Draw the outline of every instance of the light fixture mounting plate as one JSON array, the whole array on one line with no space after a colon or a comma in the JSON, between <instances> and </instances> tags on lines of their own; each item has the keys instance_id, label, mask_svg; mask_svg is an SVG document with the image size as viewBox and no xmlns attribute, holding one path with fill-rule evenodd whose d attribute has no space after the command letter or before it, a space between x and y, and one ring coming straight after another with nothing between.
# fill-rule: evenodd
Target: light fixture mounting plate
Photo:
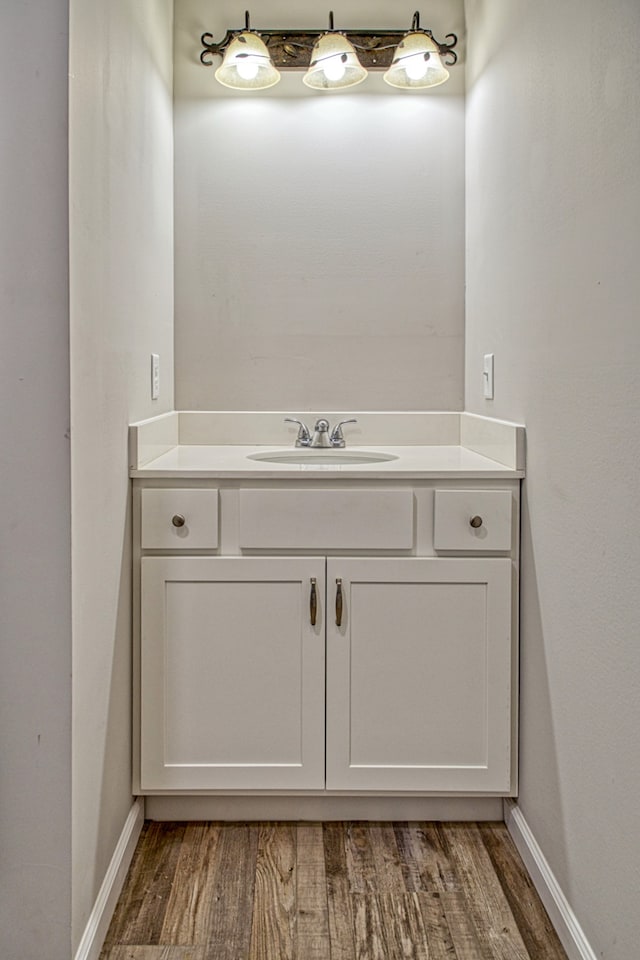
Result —
<instances>
[{"instance_id":1,"label":"light fixture mounting plate","mask_svg":"<svg viewBox=\"0 0 640 960\"><path fill-rule=\"evenodd\" d=\"M318 38L327 32L326 28L312 31L292 29L255 30L266 45L275 67L282 71L308 69L313 48ZM360 63L368 70L386 70L391 64L397 44L407 35L407 30L380 30L358 29L338 31L346 36L356 49ZM227 48L237 34L243 31L239 30L228 30L221 42L215 42L212 33L203 33L201 40L203 48L199 58L205 66L213 66L213 56L223 56ZM446 63L449 67L457 62L457 55L454 49L457 43L457 36L451 33L446 36L446 42L437 42L430 30L421 30L434 41L441 55L447 57Z\"/></svg>"}]
</instances>

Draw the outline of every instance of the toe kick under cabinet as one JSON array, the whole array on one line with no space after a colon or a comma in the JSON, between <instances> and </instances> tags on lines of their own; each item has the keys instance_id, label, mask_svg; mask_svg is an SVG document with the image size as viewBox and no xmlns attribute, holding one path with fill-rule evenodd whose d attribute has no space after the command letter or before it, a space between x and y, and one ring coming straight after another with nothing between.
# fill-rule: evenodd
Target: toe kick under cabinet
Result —
<instances>
[{"instance_id":1,"label":"toe kick under cabinet","mask_svg":"<svg viewBox=\"0 0 640 960\"><path fill-rule=\"evenodd\" d=\"M275 792L512 795L516 789L517 613L519 482L515 480L278 483L272 482L135 480L134 485L135 622L136 628L134 713L139 731L134 760L134 788L141 793Z\"/></svg>"}]
</instances>

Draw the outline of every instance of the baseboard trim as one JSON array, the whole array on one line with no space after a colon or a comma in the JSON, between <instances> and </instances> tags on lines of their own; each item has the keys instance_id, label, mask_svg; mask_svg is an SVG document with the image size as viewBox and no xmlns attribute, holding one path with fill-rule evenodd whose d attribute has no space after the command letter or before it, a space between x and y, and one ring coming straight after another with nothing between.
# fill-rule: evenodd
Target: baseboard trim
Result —
<instances>
[{"instance_id":1,"label":"baseboard trim","mask_svg":"<svg viewBox=\"0 0 640 960\"><path fill-rule=\"evenodd\" d=\"M144 798L136 798L130 810L95 902L76 953L75 960L98 960L134 851L144 823Z\"/></svg>"},{"instance_id":2,"label":"baseboard trim","mask_svg":"<svg viewBox=\"0 0 640 960\"><path fill-rule=\"evenodd\" d=\"M204 796L147 796L145 804L146 819L159 821L212 820L228 821L283 820L306 821L367 820L501 820L503 813L501 798L489 797L476 798L462 797L398 797L326 796L311 797L297 796Z\"/></svg>"},{"instance_id":3,"label":"baseboard trim","mask_svg":"<svg viewBox=\"0 0 640 960\"><path fill-rule=\"evenodd\" d=\"M504 817L507 828L518 850L562 944L570 960L597 960L596 954L589 943L571 907L522 812L513 800L508 799L504 800Z\"/></svg>"}]
</instances>

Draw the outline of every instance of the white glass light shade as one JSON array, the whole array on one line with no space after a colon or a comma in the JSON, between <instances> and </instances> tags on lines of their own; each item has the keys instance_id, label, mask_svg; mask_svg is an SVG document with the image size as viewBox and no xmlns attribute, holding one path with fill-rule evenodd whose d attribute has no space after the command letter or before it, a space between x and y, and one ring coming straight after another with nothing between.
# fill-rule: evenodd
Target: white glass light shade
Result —
<instances>
[{"instance_id":1,"label":"white glass light shade","mask_svg":"<svg viewBox=\"0 0 640 960\"><path fill-rule=\"evenodd\" d=\"M280 73L275 67L265 44L257 34L249 31L243 31L232 40L227 49L222 63L215 73L216 79L225 86L236 89L249 90L257 90L269 88L280 81Z\"/></svg>"},{"instance_id":2,"label":"white glass light shade","mask_svg":"<svg viewBox=\"0 0 640 960\"><path fill-rule=\"evenodd\" d=\"M412 88L417 89L435 86L445 82L449 78L449 73L442 63L437 45L427 34L421 31L417 31L406 35L396 48L392 63L383 78L389 85L403 89Z\"/></svg>"},{"instance_id":3,"label":"white glass light shade","mask_svg":"<svg viewBox=\"0 0 640 960\"><path fill-rule=\"evenodd\" d=\"M310 88L322 90L341 89L361 83L367 77L368 72L360 63L354 48L347 38L343 34L330 32L323 35L317 40L312 53L310 66L302 81Z\"/></svg>"}]
</instances>

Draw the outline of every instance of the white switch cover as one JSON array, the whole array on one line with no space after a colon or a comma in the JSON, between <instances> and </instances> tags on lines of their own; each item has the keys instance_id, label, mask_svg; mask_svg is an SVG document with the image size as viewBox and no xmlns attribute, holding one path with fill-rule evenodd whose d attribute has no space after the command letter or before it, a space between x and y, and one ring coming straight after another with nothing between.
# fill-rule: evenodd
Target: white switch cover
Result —
<instances>
[{"instance_id":1,"label":"white switch cover","mask_svg":"<svg viewBox=\"0 0 640 960\"><path fill-rule=\"evenodd\" d=\"M160 393L160 375L159 366L160 358L158 354L151 354L151 400L158 400Z\"/></svg>"},{"instance_id":2,"label":"white switch cover","mask_svg":"<svg viewBox=\"0 0 640 960\"><path fill-rule=\"evenodd\" d=\"M486 399L494 399L494 354L484 354L483 375L483 394Z\"/></svg>"}]
</instances>

